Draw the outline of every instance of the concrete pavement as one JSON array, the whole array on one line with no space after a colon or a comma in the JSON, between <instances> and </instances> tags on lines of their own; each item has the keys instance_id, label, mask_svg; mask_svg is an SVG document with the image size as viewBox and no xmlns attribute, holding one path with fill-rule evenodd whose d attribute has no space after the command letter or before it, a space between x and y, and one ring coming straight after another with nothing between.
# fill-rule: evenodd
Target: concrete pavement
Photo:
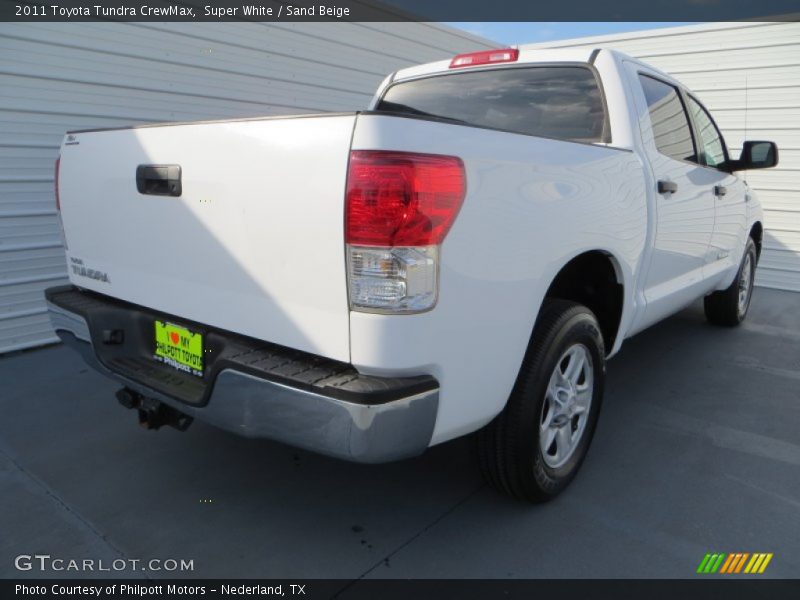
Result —
<instances>
[{"instance_id":1,"label":"concrete pavement","mask_svg":"<svg viewBox=\"0 0 800 600\"><path fill-rule=\"evenodd\" d=\"M139 429L134 414L121 408L112 395L119 386L88 369L72 351L59 345L0 358L0 577L43 576L14 569L15 555L40 553L75 559L193 559L194 572L174 573L123 571L120 576L157 578L162 576L298 578L443 577L690 577L706 552L774 552L766 576L799 577L800 565L800 294L756 289L748 322L738 330L707 326L698 304L626 342L621 353L609 363L606 397L595 440L580 474L565 495L545 506L523 506L494 493L483 484L471 457L469 440L460 440L432 449L422 457L390 465L366 466L345 463L264 441L244 440L197 422L185 434L166 429L156 433ZM57 572L50 576L87 576L83 573Z\"/></svg>"}]
</instances>

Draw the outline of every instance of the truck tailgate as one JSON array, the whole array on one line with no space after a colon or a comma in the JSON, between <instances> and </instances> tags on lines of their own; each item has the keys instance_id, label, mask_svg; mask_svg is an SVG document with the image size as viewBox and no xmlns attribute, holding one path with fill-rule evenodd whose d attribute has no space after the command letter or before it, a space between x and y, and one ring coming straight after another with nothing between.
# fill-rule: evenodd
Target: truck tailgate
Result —
<instances>
[{"instance_id":1,"label":"truck tailgate","mask_svg":"<svg viewBox=\"0 0 800 600\"><path fill-rule=\"evenodd\" d=\"M61 150L59 189L71 282L75 285L189 320L339 360L349 361L349 317L344 254L344 193L349 151L356 114L181 124L77 133L67 136ZM180 195L168 195L177 173L180 167ZM163 176L166 181L147 183L143 179ZM137 168L142 192L137 188Z\"/></svg>"}]
</instances>

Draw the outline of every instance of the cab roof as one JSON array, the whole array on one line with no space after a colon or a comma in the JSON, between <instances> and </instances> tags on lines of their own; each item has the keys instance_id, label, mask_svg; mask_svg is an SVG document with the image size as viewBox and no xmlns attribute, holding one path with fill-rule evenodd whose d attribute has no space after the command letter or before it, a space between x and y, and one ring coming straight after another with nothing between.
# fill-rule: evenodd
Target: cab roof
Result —
<instances>
[{"instance_id":1,"label":"cab roof","mask_svg":"<svg viewBox=\"0 0 800 600\"><path fill-rule=\"evenodd\" d=\"M594 49L588 48L548 49L528 48L523 45L515 47L519 50L519 57L513 64L532 63L575 62L588 62ZM447 59L401 69L395 73L394 81L412 78L439 73L452 72L459 70L467 71L476 67L461 67L457 69L450 69L451 57ZM510 63L502 63L497 66L506 65ZM492 65L484 65L485 68Z\"/></svg>"},{"instance_id":2,"label":"cab roof","mask_svg":"<svg viewBox=\"0 0 800 600\"><path fill-rule=\"evenodd\" d=\"M605 47L557 48L549 49L540 47L534 44L527 45L511 46L510 48L518 50L518 58L512 62L499 62L495 65L487 64L450 68L453 57L442 60L414 66L399 70L390 77L386 83L399 81L443 73L465 72L475 69L500 68L511 65L545 63L592 63L592 56L597 53L611 55L615 61L627 60L645 67L658 74L666 80L683 87L681 83L673 77L657 68L620 51Z\"/></svg>"}]
</instances>

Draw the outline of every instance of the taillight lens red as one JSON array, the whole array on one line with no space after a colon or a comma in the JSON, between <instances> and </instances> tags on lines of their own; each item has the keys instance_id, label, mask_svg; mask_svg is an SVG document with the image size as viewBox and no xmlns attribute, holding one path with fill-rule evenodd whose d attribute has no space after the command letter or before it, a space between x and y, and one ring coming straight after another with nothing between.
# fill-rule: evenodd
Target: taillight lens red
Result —
<instances>
[{"instance_id":1,"label":"taillight lens red","mask_svg":"<svg viewBox=\"0 0 800 600\"><path fill-rule=\"evenodd\" d=\"M364 246L419 246L438 245L443 241L458 214L465 195L466 186L463 162L457 157L440 155L368 150L351 152L346 193L346 243Z\"/></svg>"},{"instance_id":2,"label":"taillight lens red","mask_svg":"<svg viewBox=\"0 0 800 600\"><path fill-rule=\"evenodd\" d=\"M54 175L54 187L56 207L60 213L60 204L59 183L60 161L60 156L55 160Z\"/></svg>"}]
</instances>

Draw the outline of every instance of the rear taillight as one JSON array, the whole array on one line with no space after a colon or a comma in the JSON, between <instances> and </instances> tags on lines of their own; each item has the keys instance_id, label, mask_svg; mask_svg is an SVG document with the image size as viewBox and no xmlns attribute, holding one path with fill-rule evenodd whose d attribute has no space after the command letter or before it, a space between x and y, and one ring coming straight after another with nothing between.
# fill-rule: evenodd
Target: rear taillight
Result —
<instances>
[{"instance_id":1,"label":"rear taillight","mask_svg":"<svg viewBox=\"0 0 800 600\"><path fill-rule=\"evenodd\" d=\"M345 237L347 244L348 276L351 307L356 311L405 313L429 310L437 301L439 247L456 218L464 198L466 185L463 163L458 157L387 151L352 151L350 159L346 195L346 214Z\"/></svg>"},{"instance_id":2,"label":"rear taillight","mask_svg":"<svg viewBox=\"0 0 800 600\"><path fill-rule=\"evenodd\" d=\"M519 53L518 49L507 48L505 49L482 51L456 55L451 62L448 68L456 68L489 64L510 62L514 62L518 60Z\"/></svg>"},{"instance_id":3,"label":"rear taillight","mask_svg":"<svg viewBox=\"0 0 800 600\"><path fill-rule=\"evenodd\" d=\"M351 153L347 186L347 210L346 243L373 246L423 246L440 244L453 222L463 200L465 188L463 164L459 158L449 156L379 151L355 151Z\"/></svg>"},{"instance_id":4,"label":"rear taillight","mask_svg":"<svg viewBox=\"0 0 800 600\"><path fill-rule=\"evenodd\" d=\"M55 160L54 173L54 191L57 214L63 244L66 250L67 248L68 250L61 212L60 195L60 156Z\"/></svg>"},{"instance_id":5,"label":"rear taillight","mask_svg":"<svg viewBox=\"0 0 800 600\"><path fill-rule=\"evenodd\" d=\"M54 190L55 196L56 208L60 213L60 206L59 183L60 161L60 156L55 160L54 175Z\"/></svg>"}]
</instances>

